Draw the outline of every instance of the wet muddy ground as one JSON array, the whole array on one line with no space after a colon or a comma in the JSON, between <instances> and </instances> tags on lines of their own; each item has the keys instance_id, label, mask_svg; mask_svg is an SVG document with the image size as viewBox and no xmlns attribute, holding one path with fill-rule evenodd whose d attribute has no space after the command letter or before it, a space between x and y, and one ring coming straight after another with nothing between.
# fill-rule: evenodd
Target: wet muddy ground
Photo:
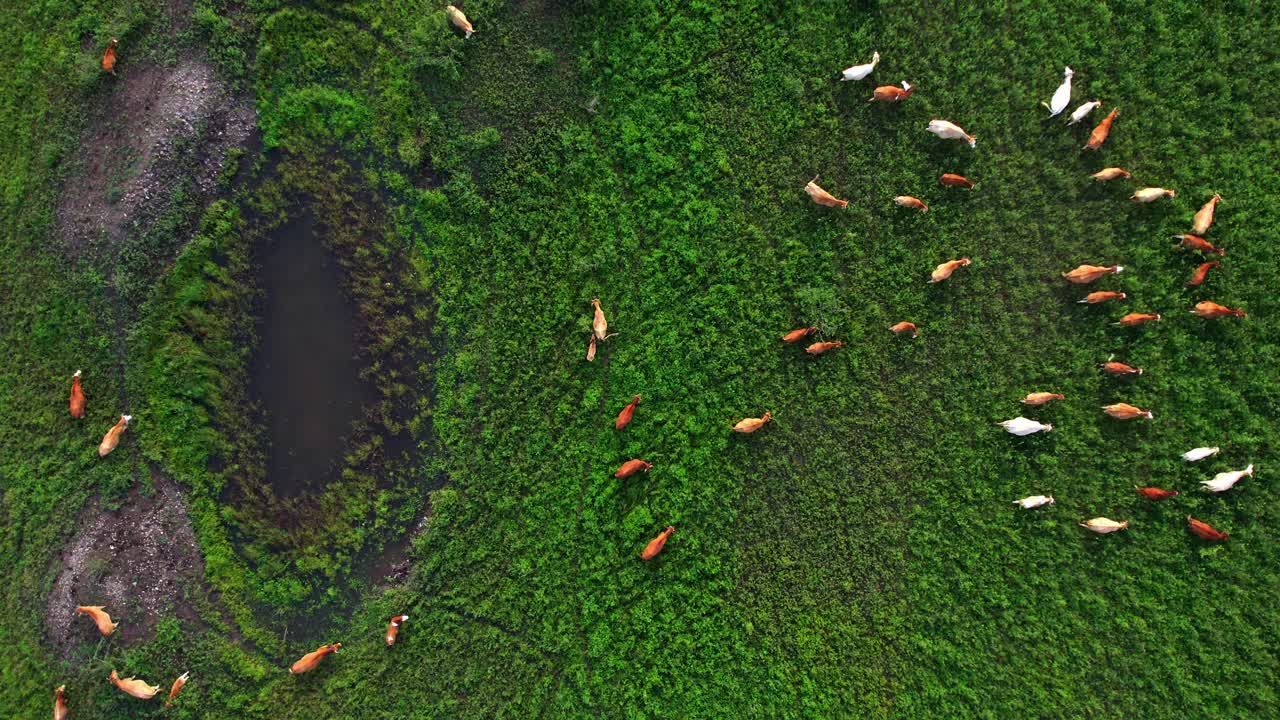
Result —
<instances>
[{"instance_id":1,"label":"wet muddy ground","mask_svg":"<svg viewBox=\"0 0 1280 720\"><path fill-rule=\"evenodd\" d=\"M376 400L375 389L360 378L355 306L343 293L341 272L336 260L317 235L318 226L310 214L305 214L278 229L260 256L261 286L264 290L258 329L260 339L251 370L253 393L265 410L269 446L267 476L277 496L289 497L320 489L340 468L347 437L362 408Z\"/></svg>"}]
</instances>

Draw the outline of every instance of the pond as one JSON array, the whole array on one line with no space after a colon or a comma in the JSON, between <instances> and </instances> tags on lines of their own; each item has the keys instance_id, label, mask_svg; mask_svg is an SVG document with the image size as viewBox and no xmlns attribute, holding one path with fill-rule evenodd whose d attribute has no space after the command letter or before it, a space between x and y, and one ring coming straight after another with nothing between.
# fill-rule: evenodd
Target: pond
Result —
<instances>
[{"instance_id":1,"label":"pond","mask_svg":"<svg viewBox=\"0 0 1280 720\"><path fill-rule=\"evenodd\" d=\"M374 387L359 378L356 308L343 291L342 269L318 236L315 218L307 212L277 230L259 256L260 284L264 291L258 318L259 344L251 367L253 393L265 410L269 445L267 465L268 479L276 495L287 497L320 490L339 473L348 435L362 408L376 399Z\"/></svg>"}]
</instances>

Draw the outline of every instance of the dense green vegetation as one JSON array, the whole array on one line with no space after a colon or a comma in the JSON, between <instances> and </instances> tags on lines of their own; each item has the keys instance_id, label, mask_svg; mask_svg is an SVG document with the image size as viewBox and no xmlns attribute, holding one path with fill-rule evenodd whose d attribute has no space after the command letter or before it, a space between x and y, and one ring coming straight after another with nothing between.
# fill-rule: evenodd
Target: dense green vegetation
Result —
<instances>
[{"instance_id":1,"label":"dense green vegetation","mask_svg":"<svg viewBox=\"0 0 1280 720\"><path fill-rule=\"evenodd\" d=\"M467 2L477 34L465 42L436 9L391 2L198 1L183 32L169 32L168 4L47 1L0 10L0 27L21 42L0 85L4 229L0 249L0 409L11 425L0 442L0 643L9 648L0 705L17 718L47 714L51 688L66 682L75 718L174 717L1276 717L1280 682L1280 509L1273 480L1280 409L1277 207L1280 60L1272 48L1280 23L1268 5L935 4ZM263 148L207 208L176 195L165 218L113 251L77 254L60 244L55 213L93 104L113 92L96 62L110 36L133 63L206 55L224 79L256 97ZM260 416L247 380L259 286L254 257L299 212L315 213L360 318L361 361L380 398L358 421L340 477L312 497L279 499L264 476ZM151 640L65 661L48 645L44 603L80 510L95 496L112 508L150 469L185 487L207 581L189 616L164 619ZM1097 96L1122 113L1100 153L1079 151L1097 115L1076 129L1043 118L1065 63L1076 69L1074 104ZM1198 260L1169 241L1214 191L1225 198L1209 238L1229 251L1201 289L1183 285ZM164 685L185 669L193 679L171 711L123 696L103 680L112 667ZM1083 262L1127 267L1098 286L1130 293L1126 303L1087 307L1058 274ZM429 529L413 536L408 579L375 589L367 569L426 513ZM815 359L776 340L783 331L813 324L846 347ZM119 410L139 417L119 451L100 462L92 449ZM1224 496L1197 492L1197 480L1254 462L1259 473ZM591 298L600 297L615 336L586 364ZM83 367L92 398L83 423L66 417L66 381ZM282 668L328 640L345 646L314 673L292 678ZM1055 424L1053 433L1014 439L993 425L1021 413ZM872 86L908 79L918 92L899 107L866 103ZM1246 320L1203 321L1185 312L1201 298L1248 309ZM930 118L950 118L978 137L976 150L923 132ZM1097 406L1122 400L1155 410L1155 421L1113 422ZM838 83L838 70L876 51L884 58L868 82ZM849 208L818 208L799 190L815 173ZM1123 534L1093 537L1075 524L1099 514L1133 523ZM1211 546L1186 533L1187 512L1232 534ZM1142 378L1109 379L1095 367L1111 355L1146 369ZM924 284L935 264L962 255L975 261L942 285ZM1177 188L1177 198L1143 206L1125 199L1141 185ZM1110 324L1125 311L1164 312L1165 321L1128 330ZM771 410L776 420L750 437L730 434L732 422ZM1064 402L1029 410L1016 401L1034 389L1064 392ZM654 562L636 556L666 524L678 530ZM649 474L614 481L612 471L631 456L655 463ZM631 427L614 432L611 419L636 392L644 396ZM1087 174L1114 164L1134 171L1134 180L1095 184ZM411 615L394 649L380 642L388 616ZM1191 466L1177 455L1196 445L1222 445L1221 455ZM1131 490L1151 483L1184 494L1155 505ZM1015 513L1013 498L1052 493L1055 506ZM973 192L938 187L943 171L975 179ZM924 198L926 215L891 205L899 193ZM923 329L915 342L886 331L903 318Z\"/></svg>"}]
</instances>

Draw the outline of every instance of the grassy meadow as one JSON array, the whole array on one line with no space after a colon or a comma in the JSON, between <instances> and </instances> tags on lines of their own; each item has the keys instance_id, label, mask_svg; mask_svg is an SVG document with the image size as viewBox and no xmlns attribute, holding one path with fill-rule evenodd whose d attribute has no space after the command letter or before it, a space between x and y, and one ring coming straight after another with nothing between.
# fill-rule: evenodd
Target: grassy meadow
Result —
<instances>
[{"instance_id":1,"label":"grassy meadow","mask_svg":"<svg viewBox=\"0 0 1280 720\"><path fill-rule=\"evenodd\" d=\"M1280 505L1275 477L1280 409L1279 262L1280 15L1272 2L1055 3L465 2L476 35L464 41L438 6L375 0L40 1L0 10L0 27L19 44L0 83L0 348L0 573L1 717L41 717L64 682L73 718L781 718L1280 717ZM175 198L159 239L130 235L121 248L78 253L61 241L56 212L92 114L113 88L97 64L108 39L120 37L122 65L201 57L255 103L261 142L207 205ZM302 211L317 217L359 319L360 361L379 398L353 427L339 477L313 496L278 498L264 472L261 408L250 390L259 247ZM45 603L85 507L120 507L159 473L186 491L203 579L149 638L128 645L116 637L67 659L49 642ZM1228 251L1200 288L1184 285L1201 258L1170 240L1215 191L1224 197L1207 239ZM188 669L193 679L170 709L123 695L105 681L112 668L163 686ZM1096 96L1106 104L1075 128L1043 109L1069 64L1075 71L1072 107ZM846 346L815 358L777 338L806 325ZM369 570L408 537L409 574L387 588ZM100 461L92 448L124 408L138 418L115 453ZM344 645L315 672L291 677L288 664L325 641ZM1258 472L1220 496L1200 492L1197 482L1254 463ZM1126 267L1085 290L1059 277L1080 263ZM83 368L90 414L81 422L66 416L66 385ZM1013 438L994 424L1021 414L1055 425L1051 433ZM584 361L597 296L616 335ZM977 137L976 148L925 133L930 118L949 118ZM1247 309L1246 319L1199 320L1187 311L1201 299ZM899 106L866 102L873 87L908 80L917 91ZM1100 152L1082 152L1090 128L1114 107L1121 113ZM1155 420L1113 421L1098 409L1116 401L1154 410ZM1096 537L1076 524L1099 514L1132 523L1123 533ZM848 208L817 207L801 191L814 176ZM964 255L974 262L943 283L925 284L934 265ZM1187 513L1231 534L1215 545L1187 533ZM871 58L883 56L869 80L839 83L839 69ZM660 557L643 563L638 553L667 524L678 528ZM1146 370L1137 378L1106 377L1096 367L1111 356ZM1126 199L1142 186L1175 188L1178 196L1142 206ZM771 410L775 420L751 436L730 433L733 422ZM649 473L615 481L612 471L633 456L654 463ZM1112 324L1126 312L1162 312L1163 321L1127 329ZM1092 288L1126 291L1124 303L1076 304ZM1064 401L1030 409L1017 401L1039 389L1064 393ZM643 398L629 428L613 430L615 414L638 392ZM381 642L388 617L410 614L394 648ZM1221 454L1192 465L1178 456L1196 446L1222 446ZM1159 503L1137 497L1135 484L1182 491ZM1011 501L1043 492L1056 504L1025 512ZM1095 183L1089 173L1124 166L1134 179ZM944 171L975 180L972 192L938 185ZM927 214L892 205L904 193L929 203ZM921 327L915 341L887 331L899 319Z\"/></svg>"}]
</instances>

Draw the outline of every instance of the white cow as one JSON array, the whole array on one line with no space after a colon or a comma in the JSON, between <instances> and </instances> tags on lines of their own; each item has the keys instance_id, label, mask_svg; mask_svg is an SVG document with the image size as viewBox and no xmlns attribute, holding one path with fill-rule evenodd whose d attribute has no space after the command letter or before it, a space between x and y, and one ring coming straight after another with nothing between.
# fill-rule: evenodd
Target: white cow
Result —
<instances>
[{"instance_id":1,"label":"white cow","mask_svg":"<svg viewBox=\"0 0 1280 720\"><path fill-rule=\"evenodd\" d=\"M1071 93L1071 82L1074 72L1070 67L1066 67L1064 73L1064 79L1062 83L1056 90L1049 103L1041 103L1052 112L1049 117L1053 117L1062 113L1067 107L1070 101Z\"/></svg>"},{"instance_id":2,"label":"white cow","mask_svg":"<svg viewBox=\"0 0 1280 720\"><path fill-rule=\"evenodd\" d=\"M873 53L873 57L870 63L852 66L847 68L842 71L842 81L861 80L867 77L874 69L880 58L878 51Z\"/></svg>"},{"instance_id":3,"label":"white cow","mask_svg":"<svg viewBox=\"0 0 1280 720\"><path fill-rule=\"evenodd\" d=\"M932 133L943 139L956 139L965 141L972 147L976 147L976 139L967 133L959 126L949 121L940 119L934 119L929 122L927 130Z\"/></svg>"}]
</instances>

